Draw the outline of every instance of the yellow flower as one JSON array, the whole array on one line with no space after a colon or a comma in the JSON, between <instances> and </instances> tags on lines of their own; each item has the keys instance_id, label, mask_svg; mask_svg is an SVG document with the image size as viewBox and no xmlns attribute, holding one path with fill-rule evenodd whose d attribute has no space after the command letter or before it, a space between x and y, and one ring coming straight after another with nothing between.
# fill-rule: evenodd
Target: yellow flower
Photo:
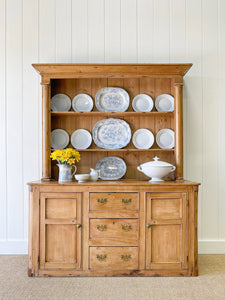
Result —
<instances>
[{"instance_id":1,"label":"yellow flower","mask_svg":"<svg viewBox=\"0 0 225 300\"><path fill-rule=\"evenodd\" d=\"M75 159L72 158L68 160L68 163L71 165L75 163Z\"/></svg>"},{"instance_id":2,"label":"yellow flower","mask_svg":"<svg viewBox=\"0 0 225 300\"><path fill-rule=\"evenodd\" d=\"M80 155L78 151L76 151L75 156L76 161L79 162L80 160Z\"/></svg>"},{"instance_id":3,"label":"yellow flower","mask_svg":"<svg viewBox=\"0 0 225 300\"><path fill-rule=\"evenodd\" d=\"M75 163L75 161L79 162L80 158L80 156L79 152L74 149L70 148L68 148L66 149L61 150L57 149L55 150L51 153L50 158L53 160L57 160L59 163L70 164L70 165Z\"/></svg>"},{"instance_id":4,"label":"yellow flower","mask_svg":"<svg viewBox=\"0 0 225 300\"><path fill-rule=\"evenodd\" d=\"M68 160L68 157L65 155L64 155L59 159L63 162L64 162Z\"/></svg>"}]
</instances>

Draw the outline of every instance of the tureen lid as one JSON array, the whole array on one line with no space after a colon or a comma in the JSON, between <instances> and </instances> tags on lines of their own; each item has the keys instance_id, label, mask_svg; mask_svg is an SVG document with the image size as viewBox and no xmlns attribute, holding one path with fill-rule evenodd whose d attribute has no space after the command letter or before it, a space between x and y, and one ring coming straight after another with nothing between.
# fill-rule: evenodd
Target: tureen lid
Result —
<instances>
[{"instance_id":1,"label":"tureen lid","mask_svg":"<svg viewBox=\"0 0 225 300\"><path fill-rule=\"evenodd\" d=\"M143 167L173 167L173 165L167 162L161 161L158 160L160 159L156 156L152 159L155 161L150 161L145 163L140 166Z\"/></svg>"}]
</instances>

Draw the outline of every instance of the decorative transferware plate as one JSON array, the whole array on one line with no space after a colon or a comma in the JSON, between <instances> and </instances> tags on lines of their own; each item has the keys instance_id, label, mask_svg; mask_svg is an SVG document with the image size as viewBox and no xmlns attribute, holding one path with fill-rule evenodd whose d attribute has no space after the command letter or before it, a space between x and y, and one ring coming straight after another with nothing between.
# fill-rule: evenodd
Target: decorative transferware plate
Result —
<instances>
[{"instance_id":1,"label":"decorative transferware plate","mask_svg":"<svg viewBox=\"0 0 225 300\"><path fill-rule=\"evenodd\" d=\"M92 137L88 130L82 129L78 129L73 132L71 136L71 142L72 146L76 149L85 149L89 148L92 142Z\"/></svg>"},{"instance_id":2,"label":"decorative transferware plate","mask_svg":"<svg viewBox=\"0 0 225 300\"><path fill-rule=\"evenodd\" d=\"M163 129L159 131L156 136L156 141L159 147L163 149L170 149L174 148L174 131L170 129Z\"/></svg>"},{"instance_id":3,"label":"decorative transferware plate","mask_svg":"<svg viewBox=\"0 0 225 300\"><path fill-rule=\"evenodd\" d=\"M71 101L70 97L64 94L55 94L51 99L51 110L54 111L69 111L71 107Z\"/></svg>"},{"instance_id":4,"label":"decorative transferware plate","mask_svg":"<svg viewBox=\"0 0 225 300\"><path fill-rule=\"evenodd\" d=\"M72 102L72 106L74 110L74 111L79 112L88 112L92 110L93 108L93 101L91 97L87 94L79 94L74 97Z\"/></svg>"},{"instance_id":5,"label":"decorative transferware plate","mask_svg":"<svg viewBox=\"0 0 225 300\"><path fill-rule=\"evenodd\" d=\"M124 176L126 172L127 166L126 168L126 164L123 159L120 158L115 156L109 156L101 159L97 162L96 167L95 169L98 170L99 174L99 178L103 180L117 180Z\"/></svg>"},{"instance_id":6,"label":"decorative transferware plate","mask_svg":"<svg viewBox=\"0 0 225 300\"><path fill-rule=\"evenodd\" d=\"M155 106L157 110L157 111L172 112L174 111L174 97L168 94L162 94L157 97L155 101Z\"/></svg>"},{"instance_id":7,"label":"decorative transferware plate","mask_svg":"<svg viewBox=\"0 0 225 300\"><path fill-rule=\"evenodd\" d=\"M135 131L132 138L132 141L134 145L137 149L147 149L151 148L154 142L154 136L152 132L150 130L146 129L140 129L136 131Z\"/></svg>"},{"instance_id":8,"label":"decorative transferware plate","mask_svg":"<svg viewBox=\"0 0 225 300\"><path fill-rule=\"evenodd\" d=\"M100 89L97 93L95 99L95 104L98 110L102 112L123 112L127 110L128 109L130 100L129 95L124 89L115 87L107 87Z\"/></svg>"},{"instance_id":9,"label":"decorative transferware plate","mask_svg":"<svg viewBox=\"0 0 225 300\"><path fill-rule=\"evenodd\" d=\"M61 129L56 129L51 132L51 147L54 149L62 149L66 148L66 147L69 143L69 135L65 130Z\"/></svg>"},{"instance_id":10,"label":"decorative transferware plate","mask_svg":"<svg viewBox=\"0 0 225 300\"><path fill-rule=\"evenodd\" d=\"M132 106L134 110L134 111L139 112L150 112L153 108L154 104L152 99L149 95L145 94L140 94L136 96L135 96L132 102Z\"/></svg>"},{"instance_id":11,"label":"decorative transferware plate","mask_svg":"<svg viewBox=\"0 0 225 300\"><path fill-rule=\"evenodd\" d=\"M130 142L131 136L131 130L129 124L123 120L119 119L109 118L110 119L106 119L98 121L94 126L92 134L94 142L98 147L106 149L119 149L124 147Z\"/></svg>"}]
</instances>

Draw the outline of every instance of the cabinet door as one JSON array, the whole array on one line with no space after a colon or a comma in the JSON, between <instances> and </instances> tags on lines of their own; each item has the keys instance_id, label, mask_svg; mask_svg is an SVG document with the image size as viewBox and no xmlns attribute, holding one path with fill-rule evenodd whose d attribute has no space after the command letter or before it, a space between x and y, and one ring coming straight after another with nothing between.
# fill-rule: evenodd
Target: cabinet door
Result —
<instances>
[{"instance_id":1,"label":"cabinet door","mask_svg":"<svg viewBox=\"0 0 225 300\"><path fill-rule=\"evenodd\" d=\"M187 193L174 193L147 193L146 202L147 207L146 220L146 269L183 269L187 268L187 197Z\"/></svg>"},{"instance_id":2,"label":"cabinet door","mask_svg":"<svg viewBox=\"0 0 225 300\"><path fill-rule=\"evenodd\" d=\"M40 196L40 269L55 268L81 268L81 229L79 224L81 223L81 195L78 193L41 193Z\"/></svg>"}]
</instances>

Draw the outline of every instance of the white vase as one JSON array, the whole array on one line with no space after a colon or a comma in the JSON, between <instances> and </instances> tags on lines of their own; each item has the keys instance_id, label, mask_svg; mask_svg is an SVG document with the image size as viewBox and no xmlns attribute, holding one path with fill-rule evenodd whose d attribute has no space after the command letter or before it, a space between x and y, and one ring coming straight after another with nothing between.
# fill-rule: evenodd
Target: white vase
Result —
<instances>
[{"instance_id":1,"label":"white vase","mask_svg":"<svg viewBox=\"0 0 225 300\"><path fill-rule=\"evenodd\" d=\"M57 165L59 168L59 175L58 182L61 183L72 182L72 178L75 173L76 173L77 169L78 168L74 165L58 164ZM72 174L72 167L74 167L74 171Z\"/></svg>"}]
</instances>

